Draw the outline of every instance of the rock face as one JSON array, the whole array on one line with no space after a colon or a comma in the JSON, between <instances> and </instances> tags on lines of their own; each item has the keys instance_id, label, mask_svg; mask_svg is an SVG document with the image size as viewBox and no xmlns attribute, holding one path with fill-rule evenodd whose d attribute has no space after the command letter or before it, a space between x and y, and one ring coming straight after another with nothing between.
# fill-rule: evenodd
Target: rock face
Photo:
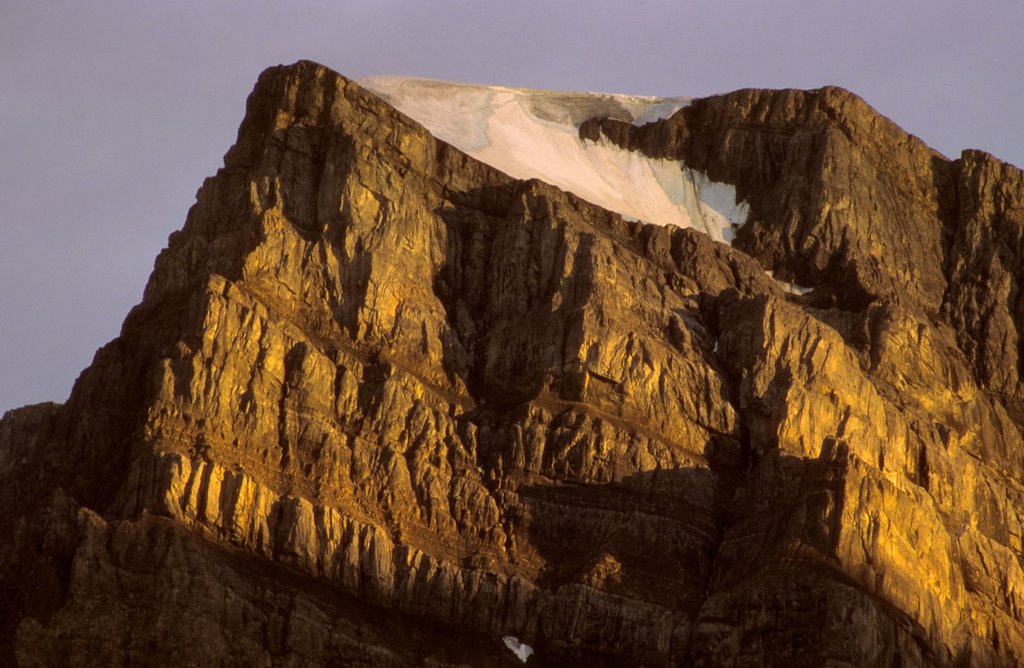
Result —
<instances>
[{"instance_id":1,"label":"rock face","mask_svg":"<svg viewBox=\"0 0 1024 668\"><path fill-rule=\"evenodd\" d=\"M501 638L511 635L535 649L529 665L868 666L1014 665L1024 661L1024 475L1020 282L1024 275L1024 178L1019 170L975 151L948 162L845 91L746 91L695 101L668 118L642 126L601 118L584 123L580 132L650 156L678 159L737 189L752 211L732 248L693 230L633 223L538 180L517 181L451 147L361 87L318 65L302 62L265 71L251 96L237 142L159 258L141 303L78 380L68 404L31 406L8 413L0 423L0 662L24 665L520 665ZM765 272L813 289L795 295Z\"/></svg>"}]
</instances>

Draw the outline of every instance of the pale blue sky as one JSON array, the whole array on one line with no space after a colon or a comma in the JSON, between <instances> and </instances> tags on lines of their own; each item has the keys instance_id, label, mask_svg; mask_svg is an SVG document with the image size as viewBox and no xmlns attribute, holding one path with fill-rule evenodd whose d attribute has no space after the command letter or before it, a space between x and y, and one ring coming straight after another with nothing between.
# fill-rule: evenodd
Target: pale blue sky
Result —
<instances>
[{"instance_id":1,"label":"pale blue sky","mask_svg":"<svg viewBox=\"0 0 1024 668\"><path fill-rule=\"evenodd\" d=\"M888 117L952 158L966 147L980 148L1024 166L1024 3L1014 0L980 2L783 0L684 2L517 1L183 2L49 2L5 0L0 7L0 403L0 411L39 400L65 401L74 379L100 345L115 336L127 311L138 301L154 259L170 232L180 227L202 179L217 169L242 117L245 99L261 69L309 57L352 77L374 74L403 74L504 85L656 95L704 95L745 87L815 87L833 83L853 90Z\"/></svg>"}]
</instances>

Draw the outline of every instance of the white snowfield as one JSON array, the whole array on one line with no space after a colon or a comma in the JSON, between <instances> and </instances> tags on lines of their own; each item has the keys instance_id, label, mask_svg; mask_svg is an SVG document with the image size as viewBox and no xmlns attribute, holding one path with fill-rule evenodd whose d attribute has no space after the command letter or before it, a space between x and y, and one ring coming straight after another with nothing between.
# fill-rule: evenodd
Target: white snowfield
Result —
<instances>
[{"instance_id":1,"label":"white snowfield","mask_svg":"<svg viewBox=\"0 0 1024 668\"><path fill-rule=\"evenodd\" d=\"M678 161L653 158L617 147L602 136L598 142L579 139L579 125L591 118L610 118L640 125L669 116L689 104L689 97L662 98L590 93L570 93L466 84L405 77L383 76L364 78L358 82L428 129L433 135L517 179L537 178L627 218L655 224L695 228L729 244L737 228L746 222L749 208L745 202L737 202L734 186L715 182Z\"/></svg>"}]
</instances>

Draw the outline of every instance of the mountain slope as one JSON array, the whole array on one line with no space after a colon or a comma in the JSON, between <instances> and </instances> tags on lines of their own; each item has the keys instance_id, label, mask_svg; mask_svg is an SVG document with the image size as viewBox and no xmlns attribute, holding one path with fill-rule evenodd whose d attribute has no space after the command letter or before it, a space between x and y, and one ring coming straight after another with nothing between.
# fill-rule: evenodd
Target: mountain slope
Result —
<instances>
[{"instance_id":1,"label":"mountain slope","mask_svg":"<svg viewBox=\"0 0 1024 668\"><path fill-rule=\"evenodd\" d=\"M640 162L658 160L732 186L751 211L731 248L693 229L635 223L539 179L517 180L437 138L379 97L319 65L304 62L265 71L250 98L236 143L158 259L142 302L79 379L68 403L12 410L0 423L0 653L23 664L518 665L501 638L514 635L534 648L530 664L751 665L1007 665L1024 659L1020 515L1022 506L1016 301L1022 193L1020 171L978 153L948 162L844 91L746 91L692 102L665 118L570 118L580 138ZM795 295L764 271L812 288Z\"/></svg>"}]
</instances>

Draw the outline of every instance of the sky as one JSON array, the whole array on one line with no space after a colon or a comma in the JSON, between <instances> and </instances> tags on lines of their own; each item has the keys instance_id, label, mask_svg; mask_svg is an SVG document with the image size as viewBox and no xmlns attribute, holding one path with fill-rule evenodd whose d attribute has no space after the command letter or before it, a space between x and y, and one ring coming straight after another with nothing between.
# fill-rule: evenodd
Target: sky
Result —
<instances>
[{"instance_id":1,"label":"sky","mask_svg":"<svg viewBox=\"0 0 1024 668\"><path fill-rule=\"evenodd\" d=\"M2 0L0 14L0 412L28 403L66 400L75 379L101 345L115 337L128 310L139 301L154 259L173 230L179 229L203 179L215 172L234 139L248 93L262 69L310 58L353 78L376 74L398 74L508 86L672 96L702 96L747 87L814 88L829 84L847 87L904 128L951 158L965 148L979 148L1024 167L1024 3L1019 0L859 0L756 0L603 2L599 0L409 1L384 0L147 2Z\"/></svg>"}]
</instances>

